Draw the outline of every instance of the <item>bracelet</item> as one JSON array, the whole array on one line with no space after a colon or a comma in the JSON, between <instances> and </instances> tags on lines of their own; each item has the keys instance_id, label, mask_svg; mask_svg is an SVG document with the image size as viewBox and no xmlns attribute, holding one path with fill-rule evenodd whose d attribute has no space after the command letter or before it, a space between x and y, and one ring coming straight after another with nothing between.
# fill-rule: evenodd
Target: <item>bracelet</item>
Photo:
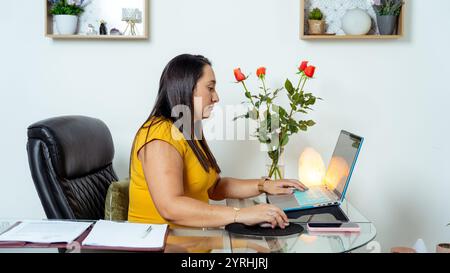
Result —
<instances>
[{"instance_id":1,"label":"bracelet","mask_svg":"<svg viewBox=\"0 0 450 273\"><path fill-rule=\"evenodd\" d=\"M234 207L233 208L235 212L234 219L233 223L237 223L237 219L238 213L240 210L240 208Z\"/></svg>"},{"instance_id":2,"label":"bracelet","mask_svg":"<svg viewBox=\"0 0 450 273\"><path fill-rule=\"evenodd\" d=\"M258 182L258 190L260 193L264 193L265 192L264 188L264 184L266 181L270 181L270 178L268 177L264 177L263 176L264 180Z\"/></svg>"}]
</instances>

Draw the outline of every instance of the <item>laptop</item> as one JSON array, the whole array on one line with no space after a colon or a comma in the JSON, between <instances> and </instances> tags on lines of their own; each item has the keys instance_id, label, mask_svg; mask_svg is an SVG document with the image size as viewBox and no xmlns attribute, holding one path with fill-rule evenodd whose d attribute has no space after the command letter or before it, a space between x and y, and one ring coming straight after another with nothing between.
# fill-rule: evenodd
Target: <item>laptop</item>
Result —
<instances>
[{"instance_id":1,"label":"laptop","mask_svg":"<svg viewBox=\"0 0 450 273\"><path fill-rule=\"evenodd\" d=\"M364 138L358 136L349 132L342 130L340 134L331 159L324 178L321 185L313 186L309 187L309 190L303 192L296 189L293 194L287 195L267 195L268 202L282 209L286 212L291 211L310 209L319 207L334 206L338 206L343 202L357 158L363 142Z\"/></svg>"}]
</instances>

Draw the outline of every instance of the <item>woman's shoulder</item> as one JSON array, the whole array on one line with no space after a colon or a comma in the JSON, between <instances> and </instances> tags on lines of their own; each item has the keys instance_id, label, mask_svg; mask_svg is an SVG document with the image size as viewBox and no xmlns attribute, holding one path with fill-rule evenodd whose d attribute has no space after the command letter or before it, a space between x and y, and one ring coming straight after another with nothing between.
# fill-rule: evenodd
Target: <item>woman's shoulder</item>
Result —
<instances>
[{"instance_id":1,"label":"woman's shoulder","mask_svg":"<svg viewBox=\"0 0 450 273\"><path fill-rule=\"evenodd\" d=\"M166 118L162 117L152 117L148 119L142 127L141 129L149 129L155 131L163 129L170 129L173 124L174 123L170 120Z\"/></svg>"},{"instance_id":2,"label":"woman's shoulder","mask_svg":"<svg viewBox=\"0 0 450 273\"><path fill-rule=\"evenodd\" d=\"M152 117L146 122L142 128L143 129L144 129L148 128L151 134L157 134L155 135L163 134L165 135L170 133L170 135L177 139L183 136L181 132L179 130L174 124L171 120L163 117Z\"/></svg>"},{"instance_id":3,"label":"woman's shoulder","mask_svg":"<svg viewBox=\"0 0 450 273\"><path fill-rule=\"evenodd\" d=\"M137 137L139 146L144 145L149 142L156 139L163 140L172 144L177 144L178 147L185 146L186 141L183 135L171 120L161 117L152 117L141 127L138 133Z\"/></svg>"}]
</instances>

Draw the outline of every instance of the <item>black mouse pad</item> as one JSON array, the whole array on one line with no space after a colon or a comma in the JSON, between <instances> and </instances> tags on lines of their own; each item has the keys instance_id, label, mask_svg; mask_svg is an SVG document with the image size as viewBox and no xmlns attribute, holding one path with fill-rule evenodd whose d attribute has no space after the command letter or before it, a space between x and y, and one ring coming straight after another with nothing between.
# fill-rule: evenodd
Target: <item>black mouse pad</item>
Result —
<instances>
[{"instance_id":1,"label":"black mouse pad","mask_svg":"<svg viewBox=\"0 0 450 273\"><path fill-rule=\"evenodd\" d=\"M301 225L297 224L291 223L283 229L276 227L275 229L269 228L263 228L258 225L254 226L247 226L243 224L237 223L233 223L225 226L225 230L229 231L231 233L239 234L243 235L266 236L287 236L301 233L305 230Z\"/></svg>"}]
</instances>

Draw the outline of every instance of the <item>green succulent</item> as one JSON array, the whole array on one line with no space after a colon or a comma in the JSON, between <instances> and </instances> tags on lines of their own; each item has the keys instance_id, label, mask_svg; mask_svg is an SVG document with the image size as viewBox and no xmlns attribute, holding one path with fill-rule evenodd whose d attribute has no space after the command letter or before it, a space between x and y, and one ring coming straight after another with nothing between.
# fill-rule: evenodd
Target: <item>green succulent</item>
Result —
<instances>
[{"instance_id":1,"label":"green succulent","mask_svg":"<svg viewBox=\"0 0 450 273\"><path fill-rule=\"evenodd\" d=\"M401 11L402 5L405 3L401 0L384 0L383 2L382 0L380 5L374 5L374 9L376 13L380 16L399 16Z\"/></svg>"},{"instance_id":2,"label":"green succulent","mask_svg":"<svg viewBox=\"0 0 450 273\"><path fill-rule=\"evenodd\" d=\"M77 16L84 12L84 9L74 4L72 5L68 4L66 0L62 0L58 2L57 2L52 6L50 10L50 14L55 15L73 15Z\"/></svg>"},{"instance_id":3,"label":"green succulent","mask_svg":"<svg viewBox=\"0 0 450 273\"><path fill-rule=\"evenodd\" d=\"M318 8L314 8L309 14L309 19L312 20L321 20L323 19L323 15L320 9Z\"/></svg>"}]
</instances>

